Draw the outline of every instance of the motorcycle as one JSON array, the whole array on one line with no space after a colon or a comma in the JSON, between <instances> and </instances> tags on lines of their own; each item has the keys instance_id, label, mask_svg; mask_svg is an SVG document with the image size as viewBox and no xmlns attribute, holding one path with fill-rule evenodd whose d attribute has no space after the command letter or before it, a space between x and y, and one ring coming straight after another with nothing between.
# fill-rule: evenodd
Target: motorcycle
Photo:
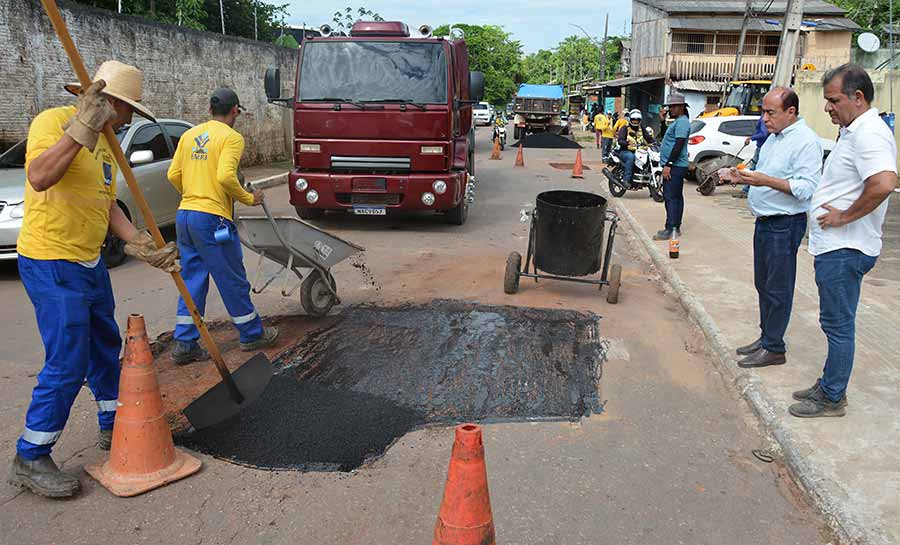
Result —
<instances>
[{"instance_id":1,"label":"motorcycle","mask_svg":"<svg viewBox=\"0 0 900 545\"><path fill-rule=\"evenodd\" d=\"M645 189L649 189L650 194L655 202L664 202L662 173L663 169L660 163L660 154L658 144L647 147L642 147L635 150L634 174L630 183L624 182L624 163L617 153L613 152L610 157L612 169L604 167L602 171L607 178L610 192L617 197L622 197L628 190L635 191Z\"/></svg>"},{"instance_id":2,"label":"motorcycle","mask_svg":"<svg viewBox=\"0 0 900 545\"><path fill-rule=\"evenodd\" d=\"M498 122L494 123L494 125L491 140L492 142L499 139L500 147L501 151L505 149L506 139L507 138L506 134L507 130L506 131L505 121L501 121L502 118L498 118Z\"/></svg>"}]
</instances>

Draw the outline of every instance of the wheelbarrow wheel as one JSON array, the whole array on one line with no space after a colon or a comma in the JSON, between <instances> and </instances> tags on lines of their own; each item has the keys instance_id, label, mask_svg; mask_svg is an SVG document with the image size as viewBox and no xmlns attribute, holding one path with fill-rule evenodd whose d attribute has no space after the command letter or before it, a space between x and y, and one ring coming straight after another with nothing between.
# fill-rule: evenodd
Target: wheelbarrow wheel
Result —
<instances>
[{"instance_id":1,"label":"wheelbarrow wheel","mask_svg":"<svg viewBox=\"0 0 900 545\"><path fill-rule=\"evenodd\" d=\"M504 292L507 294L513 294L517 293L519 285L519 274L521 266L522 256L517 252L511 252L507 259L504 280Z\"/></svg>"},{"instance_id":2,"label":"wheelbarrow wheel","mask_svg":"<svg viewBox=\"0 0 900 545\"><path fill-rule=\"evenodd\" d=\"M621 274L622 272L621 265L617 264L613 264L610 269L608 290L606 299L609 304L617 304L621 282Z\"/></svg>"},{"instance_id":3,"label":"wheelbarrow wheel","mask_svg":"<svg viewBox=\"0 0 900 545\"><path fill-rule=\"evenodd\" d=\"M314 270L302 281L300 293L301 304L306 312L310 315L318 317L325 316L335 304L335 300L334 296L328 288L325 282L327 281L331 283L332 288L337 288L333 277L329 274L327 280L323 278L319 272Z\"/></svg>"}]
</instances>

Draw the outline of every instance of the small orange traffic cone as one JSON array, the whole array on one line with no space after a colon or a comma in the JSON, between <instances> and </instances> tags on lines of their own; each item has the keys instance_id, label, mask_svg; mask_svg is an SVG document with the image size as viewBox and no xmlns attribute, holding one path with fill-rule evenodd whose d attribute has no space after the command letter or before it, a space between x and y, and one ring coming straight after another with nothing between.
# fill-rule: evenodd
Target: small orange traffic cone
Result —
<instances>
[{"instance_id":1,"label":"small orange traffic cone","mask_svg":"<svg viewBox=\"0 0 900 545\"><path fill-rule=\"evenodd\" d=\"M120 379L118 406L116 413L110 456L106 462L85 467L87 472L114 495L123 497L134 496L196 473L201 468L201 460L175 449L170 429L163 412L160 392L143 316L138 314L133 314L128 317L127 335Z\"/></svg>"},{"instance_id":2,"label":"small orange traffic cone","mask_svg":"<svg viewBox=\"0 0 900 545\"><path fill-rule=\"evenodd\" d=\"M523 145L521 144L520 143L514 167L524 167Z\"/></svg>"},{"instance_id":3,"label":"small orange traffic cone","mask_svg":"<svg viewBox=\"0 0 900 545\"><path fill-rule=\"evenodd\" d=\"M444 493L435 529L432 545L495 545L496 541L489 496L481 428L474 424L464 424L456 427L455 436Z\"/></svg>"},{"instance_id":4,"label":"small orange traffic cone","mask_svg":"<svg viewBox=\"0 0 900 545\"><path fill-rule=\"evenodd\" d=\"M571 178L583 179L583 169L582 156L581 149L578 149L574 166Z\"/></svg>"},{"instance_id":5,"label":"small orange traffic cone","mask_svg":"<svg viewBox=\"0 0 900 545\"><path fill-rule=\"evenodd\" d=\"M494 140L492 153L489 160L501 160L499 138L495 138Z\"/></svg>"}]
</instances>

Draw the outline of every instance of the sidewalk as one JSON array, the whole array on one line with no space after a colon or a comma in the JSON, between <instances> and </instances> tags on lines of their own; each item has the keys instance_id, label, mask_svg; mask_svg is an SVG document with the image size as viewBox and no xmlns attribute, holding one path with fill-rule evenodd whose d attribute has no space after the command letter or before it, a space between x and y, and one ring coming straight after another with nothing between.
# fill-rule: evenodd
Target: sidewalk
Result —
<instances>
[{"instance_id":1,"label":"sidewalk","mask_svg":"<svg viewBox=\"0 0 900 545\"><path fill-rule=\"evenodd\" d=\"M819 377L826 353L826 340L818 324L818 297L811 257L804 244L799 253L793 314L787 334L788 365L746 372L735 365L734 348L758 337L758 304L753 279L752 236L755 222L744 201L730 196L739 189L721 185L711 197L701 197L694 182L685 182L686 203L679 260L668 260L666 242L653 242L647 237L663 227L665 213L663 205L654 203L646 192L631 192L611 202L618 209L626 230L634 230L661 272L719 355L723 375L734 381L783 451L782 455L798 481L822 511L843 542L873 544L900 543L900 371L900 272L896 265L900 258L900 196L894 194L885 227L885 248L875 268L865 278L857 319L855 367L848 393L849 404L846 417L807 420L794 418L787 413L792 391L808 387Z\"/></svg>"}]
</instances>

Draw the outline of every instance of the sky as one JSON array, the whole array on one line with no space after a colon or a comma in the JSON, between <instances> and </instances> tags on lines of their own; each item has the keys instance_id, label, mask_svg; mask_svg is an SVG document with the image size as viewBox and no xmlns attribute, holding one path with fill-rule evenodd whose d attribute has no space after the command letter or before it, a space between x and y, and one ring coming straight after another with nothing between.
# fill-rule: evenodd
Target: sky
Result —
<instances>
[{"instance_id":1,"label":"sky","mask_svg":"<svg viewBox=\"0 0 900 545\"><path fill-rule=\"evenodd\" d=\"M604 18L609 12L609 36L623 35L623 28L630 33L631 0L569 0L562 2L550 0L371 0L355 2L326 0L315 2L291 0L289 4L290 17L285 21L291 24L304 24L317 27L325 23L331 23L334 12L351 6L355 9L361 6L376 12L387 20L397 20L407 23L412 31L424 23L434 27L447 23L494 24L501 26L522 44L524 53L531 53L540 49L551 49L567 36L575 35L584 36L583 32L569 23L580 25L594 38L602 39Z\"/></svg>"}]
</instances>

